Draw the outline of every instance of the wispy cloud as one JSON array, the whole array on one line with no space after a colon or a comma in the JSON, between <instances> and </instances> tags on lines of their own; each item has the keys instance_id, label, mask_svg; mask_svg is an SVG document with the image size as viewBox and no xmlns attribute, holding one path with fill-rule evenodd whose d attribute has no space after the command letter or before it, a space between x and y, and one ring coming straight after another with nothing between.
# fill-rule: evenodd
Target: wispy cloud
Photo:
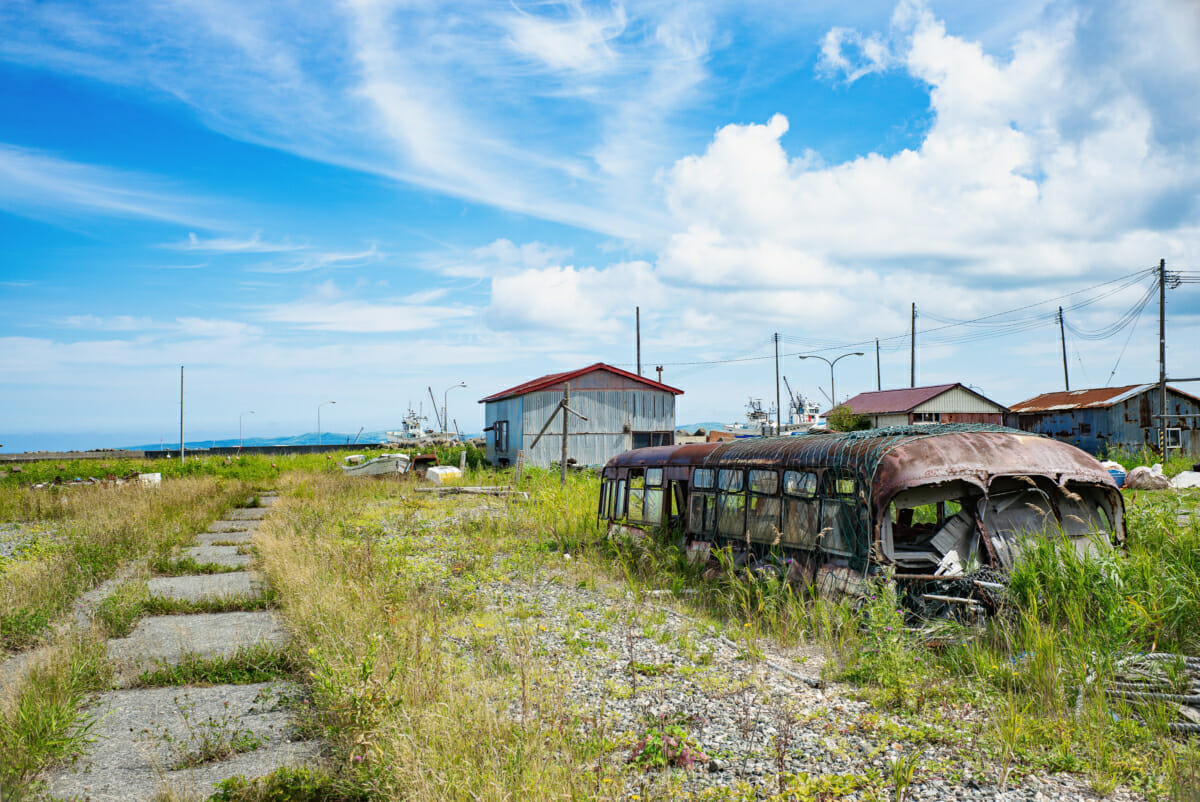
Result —
<instances>
[{"instance_id":1,"label":"wispy cloud","mask_svg":"<svg viewBox=\"0 0 1200 802\"><path fill-rule=\"evenodd\" d=\"M222 253L267 253L303 250L308 245L285 242L268 242L261 239L261 232L256 232L248 238L217 237L209 238L198 237L194 232L189 232L187 241L166 244L161 247L177 250Z\"/></svg>"},{"instance_id":2,"label":"wispy cloud","mask_svg":"<svg viewBox=\"0 0 1200 802\"><path fill-rule=\"evenodd\" d=\"M300 259L290 262L263 263L249 268L252 272L267 273L291 273L308 272L331 268L350 268L378 262L386 256L374 242L369 248L359 251L330 251L307 253Z\"/></svg>"},{"instance_id":3,"label":"wispy cloud","mask_svg":"<svg viewBox=\"0 0 1200 802\"><path fill-rule=\"evenodd\" d=\"M202 209L212 205L208 200L187 196L169 187L166 181L140 174L66 160L40 151L0 143L0 207L19 215L46 220L58 220L86 215L126 218L139 218L192 225L200 223L211 226L219 225Z\"/></svg>"}]
</instances>

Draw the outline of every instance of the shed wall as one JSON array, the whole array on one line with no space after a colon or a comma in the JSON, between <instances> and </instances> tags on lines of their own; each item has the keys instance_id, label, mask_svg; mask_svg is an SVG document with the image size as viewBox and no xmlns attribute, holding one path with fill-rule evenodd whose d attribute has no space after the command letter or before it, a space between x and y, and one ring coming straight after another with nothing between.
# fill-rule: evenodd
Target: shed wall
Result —
<instances>
[{"instance_id":1,"label":"shed wall","mask_svg":"<svg viewBox=\"0 0 1200 802\"><path fill-rule=\"evenodd\" d=\"M959 387L954 387L917 406L913 409L913 413L974 413L999 414L1003 411L1001 407ZM993 422L989 420L980 422Z\"/></svg>"},{"instance_id":2,"label":"shed wall","mask_svg":"<svg viewBox=\"0 0 1200 802\"><path fill-rule=\"evenodd\" d=\"M582 421L572 415L570 423L568 456L581 465L603 465L613 456L633 447L632 433L646 431L673 433L675 418L675 396L668 392L642 389L579 389L572 381L570 406L589 420ZM523 395L523 446L527 464L546 466L561 459L561 422L557 418L533 450L529 447L562 398L562 391L546 390ZM636 383L608 374L601 374L639 387Z\"/></svg>"},{"instance_id":3,"label":"shed wall","mask_svg":"<svg viewBox=\"0 0 1200 802\"><path fill-rule=\"evenodd\" d=\"M521 441L522 407L522 397L519 396L494 402L490 402L485 405L486 449L486 457L491 464L496 464L505 459L510 464L515 464L518 448ZM494 423L505 420L509 421L508 449L497 452Z\"/></svg>"},{"instance_id":4,"label":"shed wall","mask_svg":"<svg viewBox=\"0 0 1200 802\"><path fill-rule=\"evenodd\" d=\"M1159 425L1154 416L1157 412L1157 390L1140 393L1108 407L1019 413L1016 425L1023 430L1045 434L1077 446L1094 454L1120 449L1137 450L1144 446L1159 448ZM1168 391L1168 414L1185 416L1168 418L1167 427L1180 429L1182 453L1195 457L1200 455L1200 405L1190 398Z\"/></svg>"}]
</instances>

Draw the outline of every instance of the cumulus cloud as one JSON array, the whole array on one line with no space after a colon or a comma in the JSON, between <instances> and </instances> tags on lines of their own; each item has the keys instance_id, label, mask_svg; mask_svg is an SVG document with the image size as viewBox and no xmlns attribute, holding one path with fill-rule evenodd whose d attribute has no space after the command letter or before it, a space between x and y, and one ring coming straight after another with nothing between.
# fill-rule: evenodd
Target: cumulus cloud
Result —
<instances>
[{"instance_id":1,"label":"cumulus cloud","mask_svg":"<svg viewBox=\"0 0 1200 802\"><path fill-rule=\"evenodd\" d=\"M488 320L491 325L502 328L538 328L577 333L583 331L601 335L611 334L628 326L621 320L628 317L633 307L639 304L647 306L664 304L666 296L650 265L642 261L616 263L603 269L568 266L526 270L493 279Z\"/></svg>"}]
</instances>

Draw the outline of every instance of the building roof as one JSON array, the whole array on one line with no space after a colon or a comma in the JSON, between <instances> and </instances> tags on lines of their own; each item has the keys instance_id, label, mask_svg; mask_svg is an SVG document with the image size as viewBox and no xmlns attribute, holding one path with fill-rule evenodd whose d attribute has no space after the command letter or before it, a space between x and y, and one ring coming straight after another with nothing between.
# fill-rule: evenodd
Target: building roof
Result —
<instances>
[{"instance_id":1,"label":"building roof","mask_svg":"<svg viewBox=\"0 0 1200 802\"><path fill-rule=\"evenodd\" d=\"M1045 393L1015 404L1010 408L1012 412L1021 413L1061 411L1110 407L1157 387L1156 383L1105 388L1085 389ZM1169 385L1169 391L1200 403L1200 399Z\"/></svg>"},{"instance_id":2,"label":"building roof","mask_svg":"<svg viewBox=\"0 0 1200 802\"><path fill-rule=\"evenodd\" d=\"M867 392L861 393L844 402L856 414L878 415L910 412L918 406L954 388L960 388L996 406L999 411L1003 411L1005 407L958 383L931 386Z\"/></svg>"},{"instance_id":3,"label":"building roof","mask_svg":"<svg viewBox=\"0 0 1200 802\"><path fill-rule=\"evenodd\" d=\"M596 371L604 371L645 385L650 389L669 392L675 395L683 395L682 390L649 379L604 363L599 362L589 366L575 370L545 375L480 399L479 403L492 402L541 390Z\"/></svg>"}]
</instances>

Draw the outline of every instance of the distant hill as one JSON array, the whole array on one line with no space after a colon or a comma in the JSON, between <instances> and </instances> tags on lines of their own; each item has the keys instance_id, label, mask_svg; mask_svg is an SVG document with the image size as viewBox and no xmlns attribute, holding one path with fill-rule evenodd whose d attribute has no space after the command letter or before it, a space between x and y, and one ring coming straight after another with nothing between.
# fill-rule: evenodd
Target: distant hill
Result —
<instances>
[{"instance_id":1,"label":"distant hill","mask_svg":"<svg viewBox=\"0 0 1200 802\"><path fill-rule=\"evenodd\" d=\"M706 432L715 430L720 431L726 431L727 424L715 421L684 424L678 424L674 427L676 431L684 430L690 433L694 433L699 428L703 428Z\"/></svg>"},{"instance_id":2,"label":"distant hill","mask_svg":"<svg viewBox=\"0 0 1200 802\"><path fill-rule=\"evenodd\" d=\"M325 445L345 444L349 445L378 444L387 442L386 431L364 432L356 438L354 434L335 432L321 432L320 442ZM247 437L240 441L243 446L250 447L318 445L318 437L314 431L297 435L271 438ZM196 450L216 447L233 448L239 445L238 437L225 439L186 441L187 450ZM141 451L178 448L178 441L127 446L122 449ZM477 437L477 434L464 433L464 437Z\"/></svg>"}]
</instances>

